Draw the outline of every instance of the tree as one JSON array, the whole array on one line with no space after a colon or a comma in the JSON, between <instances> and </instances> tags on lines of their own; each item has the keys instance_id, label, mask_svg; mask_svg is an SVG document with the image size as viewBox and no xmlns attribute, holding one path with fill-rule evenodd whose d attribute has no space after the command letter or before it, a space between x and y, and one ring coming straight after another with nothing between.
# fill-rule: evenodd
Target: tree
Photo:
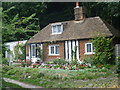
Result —
<instances>
[{"instance_id":1,"label":"tree","mask_svg":"<svg viewBox=\"0 0 120 90\"><path fill-rule=\"evenodd\" d=\"M36 13L32 13L31 15L26 17L27 16L20 16L19 13L15 13L15 15L13 14L12 16L11 12L14 10L16 10L16 5L13 4L13 3L6 4L8 5L8 6L12 4L14 5L11 7L3 10L2 8L3 11L2 14L3 23L2 21L2 35L3 41L2 39L3 43L2 45L3 49L2 48L3 52L4 55L5 49L4 43L10 41L23 40L28 39L35 34L40 30L38 22L38 18L36 18Z\"/></svg>"}]
</instances>

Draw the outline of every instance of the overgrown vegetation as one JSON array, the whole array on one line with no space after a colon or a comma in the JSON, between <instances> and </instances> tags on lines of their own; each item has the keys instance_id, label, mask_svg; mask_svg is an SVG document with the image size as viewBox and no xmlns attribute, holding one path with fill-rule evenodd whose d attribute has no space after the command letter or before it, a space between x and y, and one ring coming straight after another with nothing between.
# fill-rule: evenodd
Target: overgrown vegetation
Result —
<instances>
[{"instance_id":1,"label":"overgrown vegetation","mask_svg":"<svg viewBox=\"0 0 120 90\"><path fill-rule=\"evenodd\" d=\"M92 42L95 49L94 50L95 54L94 59L95 60L94 63L97 64L114 64L114 60L115 61L113 57L112 58L113 54L113 51L112 53L113 48L111 47L111 43L113 38L108 38L100 36L93 38Z\"/></svg>"},{"instance_id":2,"label":"overgrown vegetation","mask_svg":"<svg viewBox=\"0 0 120 90\"><path fill-rule=\"evenodd\" d=\"M94 85L95 83L94 82L92 86L87 85L90 84L89 80L93 80L98 78L106 78L112 75L113 76L113 72L106 69L85 69L85 70L60 70L60 69L45 69L45 68L22 68L22 67L14 67L12 66L13 67L5 66L3 67L3 75L4 77L9 77L9 78L12 78L20 81L23 81L23 82L31 83L31 84L39 85L43 87L48 87L51 88L51 87L54 88L57 87L57 88L65 88L65 87L69 87L69 88L79 88L79 87L85 87L85 86L91 87L96 85ZM110 87L110 86L113 86L111 84L104 84L104 82L102 84L103 87ZM85 83L86 82L87 84L81 85L80 82L82 82ZM85 80L85 82L82 81L82 80ZM88 83L86 82L87 79ZM64 83L63 85L62 83ZM79 84L78 83L79 82ZM104 86L104 85L106 85ZM99 86L99 87L101 87ZM98 80L97 80L98 81ZM112 82L112 81L111 81ZM70 83L71 82L71 83ZM98 83L98 82L97 82ZM105 82L106 83L106 82ZM109 82L110 83L110 82ZM115 83L114 83L115 84Z\"/></svg>"},{"instance_id":3,"label":"overgrown vegetation","mask_svg":"<svg viewBox=\"0 0 120 90\"><path fill-rule=\"evenodd\" d=\"M64 59L54 59L53 62L55 64L62 65L69 64L69 62Z\"/></svg>"},{"instance_id":4,"label":"overgrown vegetation","mask_svg":"<svg viewBox=\"0 0 120 90\"><path fill-rule=\"evenodd\" d=\"M116 71L119 75L119 79L120 77L120 56L119 56L117 57L116 58L116 67L117 67Z\"/></svg>"},{"instance_id":5,"label":"overgrown vegetation","mask_svg":"<svg viewBox=\"0 0 120 90\"><path fill-rule=\"evenodd\" d=\"M17 44L14 49L15 57L14 59L16 60L21 59L19 60L24 60L25 58L25 44L21 43L22 44Z\"/></svg>"}]
</instances>

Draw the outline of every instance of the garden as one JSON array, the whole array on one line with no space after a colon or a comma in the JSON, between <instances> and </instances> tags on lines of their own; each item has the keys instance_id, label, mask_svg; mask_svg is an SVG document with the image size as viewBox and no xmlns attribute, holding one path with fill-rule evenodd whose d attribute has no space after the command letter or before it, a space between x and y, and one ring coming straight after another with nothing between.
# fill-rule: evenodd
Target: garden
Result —
<instances>
[{"instance_id":1,"label":"garden","mask_svg":"<svg viewBox=\"0 0 120 90\"><path fill-rule=\"evenodd\" d=\"M118 82L119 70L119 66L117 63L117 67L113 59L111 51L112 50L109 46L111 39L107 39L102 37L100 37L93 40L93 44L96 45L97 48L95 50L95 56L93 57L84 57L82 62L81 63L76 59L69 61L68 61L64 59L54 59L53 61L45 62L41 60L39 60L35 63L32 63L31 60L26 59L22 60L23 59L19 59L16 61L20 64L17 64L9 66L5 64L3 64L3 68L2 73L3 73L3 77L5 77L17 80L23 82L29 83L35 85L40 86L44 88L77 88L90 87L109 88L115 88L119 87ZM101 45L97 44L99 43L103 43ZM104 43L108 42L107 43L107 44ZM119 58L118 56L117 58ZM97 47L98 46L100 47Z\"/></svg>"}]
</instances>

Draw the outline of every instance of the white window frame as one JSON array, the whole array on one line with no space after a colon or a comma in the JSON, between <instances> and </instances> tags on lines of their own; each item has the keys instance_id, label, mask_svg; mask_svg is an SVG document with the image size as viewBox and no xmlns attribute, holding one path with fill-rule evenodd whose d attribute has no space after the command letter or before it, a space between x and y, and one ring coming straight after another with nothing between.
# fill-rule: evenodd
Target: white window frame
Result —
<instances>
[{"instance_id":1,"label":"white window frame","mask_svg":"<svg viewBox=\"0 0 120 90\"><path fill-rule=\"evenodd\" d=\"M57 56L60 55L60 46L58 45L49 45L49 55ZM59 46L59 54L55 54L56 51L55 52L56 48L55 47L58 46ZM54 54L51 54L51 47L54 47L54 53Z\"/></svg>"},{"instance_id":2,"label":"white window frame","mask_svg":"<svg viewBox=\"0 0 120 90\"><path fill-rule=\"evenodd\" d=\"M63 24L62 23L58 23L56 24L51 24L52 28L52 35L59 34L61 34L63 31ZM53 25L54 27L55 25L56 29L59 24L61 27L61 32L59 32L54 33L53 30ZM58 29L56 30L58 31Z\"/></svg>"},{"instance_id":3,"label":"white window frame","mask_svg":"<svg viewBox=\"0 0 120 90\"><path fill-rule=\"evenodd\" d=\"M32 57L36 57L36 44L31 44L31 57ZM33 45L35 48L34 47L35 52L34 53L33 51ZM34 56L33 56L33 52L34 54Z\"/></svg>"},{"instance_id":4,"label":"white window frame","mask_svg":"<svg viewBox=\"0 0 120 90\"><path fill-rule=\"evenodd\" d=\"M85 43L85 53L83 54L87 55L91 54L95 54L94 50L93 45L92 43ZM90 44L91 44L91 52L87 52L87 45Z\"/></svg>"}]
</instances>

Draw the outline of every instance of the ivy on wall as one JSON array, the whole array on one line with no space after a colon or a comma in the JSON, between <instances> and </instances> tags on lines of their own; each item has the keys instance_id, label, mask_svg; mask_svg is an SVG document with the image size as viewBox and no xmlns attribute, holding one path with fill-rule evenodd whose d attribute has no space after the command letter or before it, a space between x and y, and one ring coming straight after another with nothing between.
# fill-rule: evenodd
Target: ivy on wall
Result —
<instances>
[{"instance_id":1,"label":"ivy on wall","mask_svg":"<svg viewBox=\"0 0 120 90\"><path fill-rule=\"evenodd\" d=\"M113 55L113 51L112 53L113 48L111 47L111 43L113 39L114 38L107 38L101 36L93 38L92 42L94 46L95 50L94 48L95 55L94 60L95 58L95 63L98 64L105 64L112 63L114 62L111 62L115 60L111 60Z\"/></svg>"}]
</instances>

